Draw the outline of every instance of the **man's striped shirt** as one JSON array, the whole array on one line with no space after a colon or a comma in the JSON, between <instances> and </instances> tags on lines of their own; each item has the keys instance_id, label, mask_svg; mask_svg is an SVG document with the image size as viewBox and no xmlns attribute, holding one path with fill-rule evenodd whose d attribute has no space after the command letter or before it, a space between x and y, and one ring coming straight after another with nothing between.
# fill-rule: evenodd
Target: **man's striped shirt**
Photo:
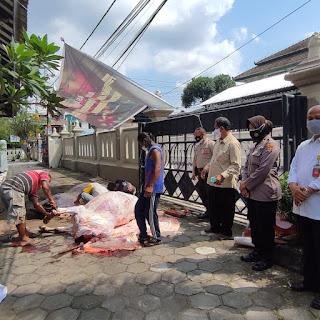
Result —
<instances>
[{"instance_id":1,"label":"man's striped shirt","mask_svg":"<svg viewBox=\"0 0 320 320\"><path fill-rule=\"evenodd\" d=\"M39 170L36 170L32 171L28 171L21 173L18 174L12 177L5 181L2 185L3 188L9 188L25 194L25 195L38 197L37 192L41 186L41 181L45 181L49 182L49 176L47 172Z\"/></svg>"}]
</instances>

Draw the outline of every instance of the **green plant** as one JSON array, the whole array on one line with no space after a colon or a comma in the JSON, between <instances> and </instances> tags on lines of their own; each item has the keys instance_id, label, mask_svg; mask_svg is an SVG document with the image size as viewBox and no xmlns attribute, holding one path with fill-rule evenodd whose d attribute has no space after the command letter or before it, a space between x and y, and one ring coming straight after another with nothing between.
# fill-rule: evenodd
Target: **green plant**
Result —
<instances>
[{"instance_id":1,"label":"green plant","mask_svg":"<svg viewBox=\"0 0 320 320\"><path fill-rule=\"evenodd\" d=\"M20 159L21 156L20 153L17 153L15 156L16 159Z\"/></svg>"},{"instance_id":2,"label":"green plant","mask_svg":"<svg viewBox=\"0 0 320 320\"><path fill-rule=\"evenodd\" d=\"M291 192L291 191L287 182L289 174L288 172L285 172L283 176L279 179L282 189L282 197L278 202L278 212L282 218L283 218L287 221L294 224L298 221L298 216L292 212L293 206L293 198Z\"/></svg>"}]
</instances>

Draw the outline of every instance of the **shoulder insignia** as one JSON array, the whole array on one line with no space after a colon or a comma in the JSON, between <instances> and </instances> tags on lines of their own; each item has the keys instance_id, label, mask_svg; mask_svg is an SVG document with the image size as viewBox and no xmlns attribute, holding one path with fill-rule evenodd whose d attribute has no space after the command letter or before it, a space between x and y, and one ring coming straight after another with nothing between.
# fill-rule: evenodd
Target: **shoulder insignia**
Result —
<instances>
[{"instance_id":1,"label":"shoulder insignia","mask_svg":"<svg viewBox=\"0 0 320 320\"><path fill-rule=\"evenodd\" d=\"M272 143L267 143L266 148L268 148L266 149L270 151L274 148L274 144Z\"/></svg>"}]
</instances>

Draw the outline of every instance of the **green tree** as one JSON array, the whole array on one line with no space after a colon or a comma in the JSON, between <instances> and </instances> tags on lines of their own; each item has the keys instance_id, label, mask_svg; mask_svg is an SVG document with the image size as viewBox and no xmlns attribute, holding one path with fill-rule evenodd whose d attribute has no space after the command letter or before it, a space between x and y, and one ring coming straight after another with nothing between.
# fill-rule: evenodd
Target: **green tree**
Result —
<instances>
[{"instance_id":1,"label":"green tree","mask_svg":"<svg viewBox=\"0 0 320 320\"><path fill-rule=\"evenodd\" d=\"M228 75L222 74L214 77L214 79L216 90L216 94L217 94L227 89L228 88L233 87L235 84L234 80Z\"/></svg>"},{"instance_id":2,"label":"green tree","mask_svg":"<svg viewBox=\"0 0 320 320\"><path fill-rule=\"evenodd\" d=\"M61 103L64 99L56 96L51 87L47 85L47 81L54 70L57 70L59 66L59 60L64 57L55 54L60 48L52 43L48 43L46 35L42 38L33 34L29 38L24 29L23 32L25 43L21 43L13 40L8 47L3 45L9 60L8 63L3 64L0 56L0 111L5 113L13 107L16 112L28 107L32 104L34 99L42 106L46 108L50 114L60 114L59 108L65 108Z\"/></svg>"},{"instance_id":3,"label":"green tree","mask_svg":"<svg viewBox=\"0 0 320 320\"><path fill-rule=\"evenodd\" d=\"M45 124L43 120L37 120L34 115L26 112L24 112L14 117L10 120L11 127L11 131L12 133L20 138L21 143L25 141L26 141L29 146L30 139L31 140L35 139L36 132L38 128L38 130ZM27 151L27 156L30 160L30 155Z\"/></svg>"},{"instance_id":4,"label":"green tree","mask_svg":"<svg viewBox=\"0 0 320 320\"><path fill-rule=\"evenodd\" d=\"M216 94L221 92L226 89L235 85L235 83L229 75L225 75L221 74L214 77L215 78L209 77L199 77L193 80L184 88L183 93L181 97L182 99L182 103L185 107L189 107L192 105L203 102Z\"/></svg>"},{"instance_id":5,"label":"green tree","mask_svg":"<svg viewBox=\"0 0 320 320\"><path fill-rule=\"evenodd\" d=\"M215 92L215 86L214 79L209 77L199 77L195 79L194 79L184 88L183 93L181 97L182 99L182 104L186 107L188 107L192 105L206 100L212 96Z\"/></svg>"},{"instance_id":6,"label":"green tree","mask_svg":"<svg viewBox=\"0 0 320 320\"><path fill-rule=\"evenodd\" d=\"M12 132L10 120L10 118L6 117L2 117L4 118L0 118L0 140L4 140L8 142L9 142L10 138L10 135Z\"/></svg>"}]
</instances>

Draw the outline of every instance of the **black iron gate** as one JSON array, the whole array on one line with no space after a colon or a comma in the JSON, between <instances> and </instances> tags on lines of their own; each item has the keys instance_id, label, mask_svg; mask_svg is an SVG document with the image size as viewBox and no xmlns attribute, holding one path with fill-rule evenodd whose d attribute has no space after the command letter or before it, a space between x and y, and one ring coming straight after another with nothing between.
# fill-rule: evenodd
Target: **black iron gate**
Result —
<instances>
[{"instance_id":1,"label":"black iron gate","mask_svg":"<svg viewBox=\"0 0 320 320\"><path fill-rule=\"evenodd\" d=\"M300 96L295 96L285 95L274 99L266 100L239 106L232 106L228 108L204 112L200 114L195 114L170 118L166 120L144 124L139 124L139 130L152 133L163 150L165 163L165 184L164 195L182 200L199 203L199 197L196 182L191 180L194 144L193 133L197 127L202 126L208 131L213 131L214 120L220 116L225 116L233 123L233 130L237 130L241 137L241 132L246 130L246 120L250 117L260 114L271 120L275 127L283 127L283 136L274 137L283 149L283 157L279 162L279 167L280 171L288 171L291 160L299 143L307 138L306 122L307 102L306 97ZM236 213L245 215L246 201L238 192L237 196ZM140 154L140 190L144 183L144 153ZM252 139L242 139L240 136L239 140L245 150L243 160L248 149L248 145Z\"/></svg>"}]
</instances>

